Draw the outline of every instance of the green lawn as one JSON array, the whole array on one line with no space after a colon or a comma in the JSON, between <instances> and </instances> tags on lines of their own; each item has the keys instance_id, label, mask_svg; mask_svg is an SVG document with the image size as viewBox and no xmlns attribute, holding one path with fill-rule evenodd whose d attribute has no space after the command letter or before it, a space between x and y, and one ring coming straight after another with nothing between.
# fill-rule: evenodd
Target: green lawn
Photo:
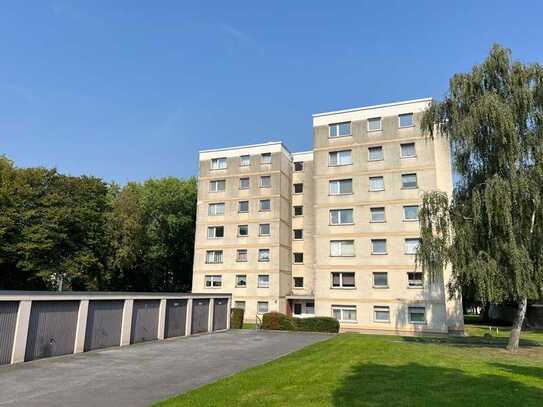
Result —
<instances>
[{"instance_id":1,"label":"green lawn","mask_svg":"<svg viewBox=\"0 0 543 407\"><path fill-rule=\"evenodd\" d=\"M160 406L287 406L389 406L393 405L426 406L464 406L469 405L492 406L543 406L543 347L532 341L522 342L525 346L516 354L510 354L501 347L506 338L487 338L483 341L477 337L448 339L428 338L408 338L354 334L341 334L324 342L316 344L277 360L248 370L158 404Z\"/></svg>"}]
</instances>

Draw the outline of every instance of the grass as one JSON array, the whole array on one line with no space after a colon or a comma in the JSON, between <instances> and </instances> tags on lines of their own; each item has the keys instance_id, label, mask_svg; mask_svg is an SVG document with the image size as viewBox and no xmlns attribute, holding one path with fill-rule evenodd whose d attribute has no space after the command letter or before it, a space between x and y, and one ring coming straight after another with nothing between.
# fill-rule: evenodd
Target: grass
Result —
<instances>
[{"instance_id":1,"label":"grass","mask_svg":"<svg viewBox=\"0 0 543 407\"><path fill-rule=\"evenodd\" d=\"M417 406L462 406L466 405L505 406L509 405L541 406L543 398L543 348L531 340L523 342L524 347L516 354L511 354L502 348L504 338L487 338L483 341L478 337L446 339L430 338L406 338L390 336L376 336L347 333L332 338L276 360L220 380L158 404L163 407L180 406L380 406L398 405Z\"/></svg>"},{"instance_id":2,"label":"grass","mask_svg":"<svg viewBox=\"0 0 543 407\"><path fill-rule=\"evenodd\" d=\"M243 329L256 329L256 324L254 323L248 323L244 322L242 328Z\"/></svg>"}]
</instances>

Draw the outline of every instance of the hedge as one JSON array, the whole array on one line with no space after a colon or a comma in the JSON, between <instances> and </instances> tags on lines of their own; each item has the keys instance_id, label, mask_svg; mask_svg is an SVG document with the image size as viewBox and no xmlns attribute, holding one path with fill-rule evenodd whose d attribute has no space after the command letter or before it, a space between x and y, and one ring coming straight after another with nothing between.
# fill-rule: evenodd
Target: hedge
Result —
<instances>
[{"instance_id":1,"label":"hedge","mask_svg":"<svg viewBox=\"0 0 543 407\"><path fill-rule=\"evenodd\" d=\"M305 331L337 333L339 330L339 323L336 319L328 317L299 318L288 316L284 314L276 312L270 312L263 315L262 324L262 329L271 330Z\"/></svg>"},{"instance_id":2,"label":"hedge","mask_svg":"<svg viewBox=\"0 0 543 407\"><path fill-rule=\"evenodd\" d=\"M232 329L242 329L243 325L244 315L244 309L240 308L232 308L231 310L231 314L230 325Z\"/></svg>"}]
</instances>

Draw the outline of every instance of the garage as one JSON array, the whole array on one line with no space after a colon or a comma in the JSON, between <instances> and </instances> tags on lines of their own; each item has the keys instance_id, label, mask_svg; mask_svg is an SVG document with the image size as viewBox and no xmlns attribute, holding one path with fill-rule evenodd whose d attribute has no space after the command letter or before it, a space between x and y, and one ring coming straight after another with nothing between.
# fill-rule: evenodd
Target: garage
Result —
<instances>
[{"instance_id":1,"label":"garage","mask_svg":"<svg viewBox=\"0 0 543 407\"><path fill-rule=\"evenodd\" d=\"M186 327L187 305L187 299L169 299L166 303L165 337L166 338L181 336L186 335Z\"/></svg>"},{"instance_id":2,"label":"garage","mask_svg":"<svg viewBox=\"0 0 543 407\"><path fill-rule=\"evenodd\" d=\"M225 330L227 326L227 316L228 298L219 298L214 300L213 326L213 330L216 331L221 330Z\"/></svg>"},{"instance_id":3,"label":"garage","mask_svg":"<svg viewBox=\"0 0 543 407\"><path fill-rule=\"evenodd\" d=\"M56 356L73 353L75 340L78 312L80 301L33 301L31 308L28 332L25 355L25 361L29 361L46 357Z\"/></svg>"},{"instance_id":4,"label":"garage","mask_svg":"<svg viewBox=\"0 0 543 407\"><path fill-rule=\"evenodd\" d=\"M121 329L124 301L120 300L89 300L84 349L86 351L120 345Z\"/></svg>"},{"instance_id":5,"label":"garage","mask_svg":"<svg viewBox=\"0 0 543 407\"><path fill-rule=\"evenodd\" d=\"M132 322L131 331L131 343L136 343L158 339L158 324L160 300L135 300L133 304Z\"/></svg>"},{"instance_id":6,"label":"garage","mask_svg":"<svg viewBox=\"0 0 543 407\"><path fill-rule=\"evenodd\" d=\"M192 326L191 333L194 334L208 332L209 310L209 299L193 298L192 319Z\"/></svg>"},{"instance_id":7,"label":"garage","mask_svg":"<svg viewBox=\"0 0 543 407\"><path fill-rule=\"evenodd\" d=\"M0 304L0 365L11 363L11 358L14 339L19 302L15 301L2 301Z\"/></svg>"}]
</instances>

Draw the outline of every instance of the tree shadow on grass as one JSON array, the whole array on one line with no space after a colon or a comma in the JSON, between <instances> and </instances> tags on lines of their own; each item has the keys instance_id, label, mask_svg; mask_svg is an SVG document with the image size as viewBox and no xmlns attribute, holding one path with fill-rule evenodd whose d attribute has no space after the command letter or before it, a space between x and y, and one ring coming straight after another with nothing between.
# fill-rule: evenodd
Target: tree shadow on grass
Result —
<instances>
[{"instance_id":1,"label":"tree shadow on grass","mask_svg":"<svg viewBox=\"0 0 543 407\"><path fill-rule=\"evenodd\" d=\"M332 395L334 406L470 406L474 405L487 406L541 406L543 398L543 389L531 386L497 375L469 375L458 369L422 365L414 363L396 366L381 365L368 363L355 366Z\"/></svg>"},{"instance_id":2,"label":"tree shadow on grass","mask_svg":"<svg viewBox=\"0 0 543 407\"><path fill-rule=\"evenodd\" d=\"M435 344L445 344L463 347L490 347L505 348L508 342L508 338L499 338L469 337L431 337L402 337L401 340L405 342ZM525 339L520 339L520 347L542 347L543 345L541 342Z\"/></svg>"},{"instance_id":3,"label":"tree shadow on grass","mask_svg":"<svg viewBox=\"0 0 543 407\"><path fill-rule=\"evenodd\" d=\"M519 365L514 365L502 363L492 363L491 365L499 369L501 369L514 374L535 378L543 380L543 369L542 367ZM543 406L543 399L541 403Z\"/></svg>"}]
</instances>

